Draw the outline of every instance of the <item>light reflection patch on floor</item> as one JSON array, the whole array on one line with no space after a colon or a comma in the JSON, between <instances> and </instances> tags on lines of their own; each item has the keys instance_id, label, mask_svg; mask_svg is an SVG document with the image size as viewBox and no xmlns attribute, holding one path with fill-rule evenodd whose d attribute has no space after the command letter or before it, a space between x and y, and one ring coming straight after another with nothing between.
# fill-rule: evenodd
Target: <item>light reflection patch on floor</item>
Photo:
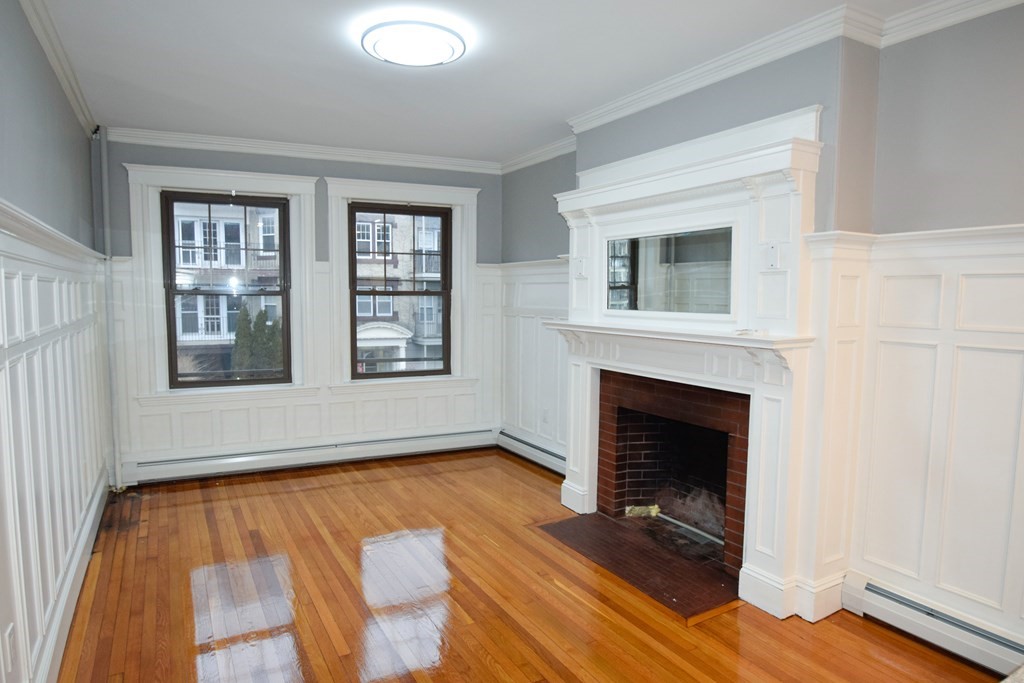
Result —
<instances>
[{"instance_id":1,"label":"light reflection patch on floor","mask_svg":"<svg viewBox=\"0 0 1024 683\"><path fill-rule=\"evenodd\" d=\"M199 651L195 661L198 681L239 681L254 680L303 681L294 631L294 598L289 559L284 555L273 555L240 562L229 562L206 565L192 570L190 578L195 629L195 643Z\"/></svg>"},{"instance_id":2,"label":"light reflection patch on floor","mask_svg":"<svg viewBox=\"0 0 1024 683\"><path fill-rule=\"evenodd\" d=\"M361 576L363 597L371 612L364 625L362 642L363 653L360 677L363 683L399 676L415 671L432 669L441 664L449 616L448 591L452 582L445 557L444 529L402 531L364 540L361 552Z\"/></svg>"}]
</instances>

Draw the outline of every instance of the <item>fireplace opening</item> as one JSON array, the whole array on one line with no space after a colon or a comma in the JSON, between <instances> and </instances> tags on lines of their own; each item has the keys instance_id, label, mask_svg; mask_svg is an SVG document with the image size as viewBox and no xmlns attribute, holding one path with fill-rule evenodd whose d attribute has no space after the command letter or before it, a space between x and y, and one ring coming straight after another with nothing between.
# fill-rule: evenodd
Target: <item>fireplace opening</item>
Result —
<instances>
[{"instance_id":1,"label":"fireplace opening","mask_svg":"<svg viewBox=\"0 0 1024 683\"><path fill-rule=\"evenodd\" d=\"M597 511L614 518L625 518L627 508L657 506L658 516L631 516L627 520L640 526L661 545L666 545L687 559L714 566L735 577L742 566L742 557L749 412L749 396L715 389L602 370L599 427L598 488Z\"/></svg>"},{"instance_id":2,"label":"fireplace opening","mask_svg":"<svg viewBox=\"0 0 1024 683\"><path fill-rule=\"evenodd\" d=\"M728 433L621 407L616 412L618 443L626 484L625 513L659 542L694 560L721 564L724 560L725 515Z\"/></svg>"}]
</instances>

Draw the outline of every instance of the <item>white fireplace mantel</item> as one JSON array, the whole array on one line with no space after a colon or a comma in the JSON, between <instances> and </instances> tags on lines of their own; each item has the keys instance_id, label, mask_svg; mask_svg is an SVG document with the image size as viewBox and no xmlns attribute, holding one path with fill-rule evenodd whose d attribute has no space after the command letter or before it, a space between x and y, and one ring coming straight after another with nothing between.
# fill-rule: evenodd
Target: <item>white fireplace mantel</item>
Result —
<instances>
[{"instance_id":1,"label":"white fireplace mantel","mask_svg":"<svg viewBox=\"0 0 1024 683\"><path fill-rule=\"evenodd\" d=\"M814 230L814 187L821 145L817 138L820 107L812 107L579 173L580 189L555 196L570 229L570 321L653 329L675 326L717 334L732 334L749 329L761 336L806 337L809 291L803 286L810 270L802 236ZM728 314L705 315L609 310L605 307L608 241L664 235L718 226L731 228L733 240L731 270L731 306Z\"/></svg>"},{"instance_id":2,"label":"white fireplace mantel","mask_svg":"<svg viewBox=\"0 0 1024 683\"><path fill-rule=\"evenodd\" d=\"M850 478L855 439L845 439L857 418L858 385L854 381L863 316L855 311L836 318L833 303L856 308L864 302L865 259L815 259L805 237L813 232L814 193L820 144L817 140L819 107L813 107L581 173L579 190L556 196L570 229L570 319L546 324L568 339L569 415L566 478L562 488L562 503L581 514L596 511L601 370L608 370L750 395L750 420L740 597L780 618L797 614L813 622L841 608L843 580L848 567ZM731 308L728 316L607 310L607 240L664 235L712 225L731 225L733 238Z\"/></svg>"},{"instance_id":3,"label":"white fireplace mantel","mask_svg":"<svg viewBox=\"0 0 1024 683\"><path fill-rule=\"evenodd\" d=\"M573 335L603 335L646 338L743 348L781 351L792 348L802 348L810 345L814 340L813 336L787 337L759 334L751 332L720 333L695 331L684 328L669 328L635 327L626 325L579 323L552 321L545 324L548 328L557 330L567 338Z\"/></svg>"}]
</instances>

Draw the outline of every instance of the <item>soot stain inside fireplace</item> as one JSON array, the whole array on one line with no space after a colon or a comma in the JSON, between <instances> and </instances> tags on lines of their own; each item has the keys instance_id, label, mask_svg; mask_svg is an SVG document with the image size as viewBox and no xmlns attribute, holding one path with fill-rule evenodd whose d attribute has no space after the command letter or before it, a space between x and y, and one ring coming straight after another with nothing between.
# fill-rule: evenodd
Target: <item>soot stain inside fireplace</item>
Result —
<instances>
[{"instance_id":1,"label":"soot stain inside fireplace","mask_svg":"<svg viewBox=\"0 0 1024 683\"><path fill-rule=\"evenodd\" d=\"M657 517L643 516L628 517L629 522L638 526L661 545L693 561L719 566L724 562L725 510L729 434L724 432L620 407L617 411L620 477L626 484L625 504L627 508L657 506L659 513Z\"/></svg>"}]
</instances>

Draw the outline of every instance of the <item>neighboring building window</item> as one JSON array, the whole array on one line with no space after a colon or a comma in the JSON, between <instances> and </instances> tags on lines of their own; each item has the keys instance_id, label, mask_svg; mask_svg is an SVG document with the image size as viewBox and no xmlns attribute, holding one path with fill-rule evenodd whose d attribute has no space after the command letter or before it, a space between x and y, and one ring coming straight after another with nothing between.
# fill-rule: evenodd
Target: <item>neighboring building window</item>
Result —
<instances>
[{"instance_id":1,"label":"neighboring building window","mask_svg":"<svg viewBox=\"0 0 1024 683\"><path fill-rule=\"evenodd\" d=\"M363 259L382 258L392 255L392 235L393 225L382 220L371 221L360 221L356 223L354 233L355 254L357 258Z\"/></svg>"},{"instance_id":2,"label":"neighboring building window","mask_svg":"<svg viewBox=\"0 0 1024 683\"><path fill-rule=\"evenodd\" d=\"M288 318L287 199L203 194L166 191L161 194L165 251L165 286L169 343L169 385L173 388L291 382L290 341Z\"/></svg>"},{"instance_id":3,"label":"neighboring building window","mask_svg":"<svg viewBox=\"0 0 1024 683\"><path fill-rule=\"evenodd\" d=\"M357 317L390 317L394 315L393 297L386 295L368 295L356 294L356 313ZM375 289L370 286L357 286L357 291L371 291ZM383 291L392 291L392 286L384 286Z\"/></svg>"},{"instance_id":4,"label":"neighboring building window","mask_svg":"<svg viewBox=\"0 0 1024 683\"><path fill-rule=\"evenodd\" d=\"M265 253L274 253L277 249L277 237L276 216L265 211L258 222L262 244L262 251Z\"/></svg>"},{"instance_id":5,"label":"neighboring building window","mask_svg":"<svg viewBox=\"0 0 1024 683\"><path fill-rule=\"evenodd\" d=\"M349 207L350 243L350 293L353 324L352 357L353 378L363 378L451 374L450 352L451 250L451 208L351 203Z\"/></svg>"},{"instance_id":6,"label":"neighboring building window","mask_svg":"<svg viewBox=\"0 0 1024 683\"><path fill-rule=\"evenodd\" d=\"M240 267L242 264L242 252L241 223L234 221L223 222L222 227L224 237L223 241L225 246L225 265L229 266Z\"/></svg>"},{"instance_id":7,"label":"neighboring building window","mask_svg":"<svg viewBox=\"0 0 1024 683\"><path fill-rule=\"evenodd\" d=\"M196 220L180 220L177 222L178 228L178 240L179 248L177 252L178 258L178 263L182 265L196 265L199 261L199 253L196 247Z\"/></svg>"}]
</instances>

